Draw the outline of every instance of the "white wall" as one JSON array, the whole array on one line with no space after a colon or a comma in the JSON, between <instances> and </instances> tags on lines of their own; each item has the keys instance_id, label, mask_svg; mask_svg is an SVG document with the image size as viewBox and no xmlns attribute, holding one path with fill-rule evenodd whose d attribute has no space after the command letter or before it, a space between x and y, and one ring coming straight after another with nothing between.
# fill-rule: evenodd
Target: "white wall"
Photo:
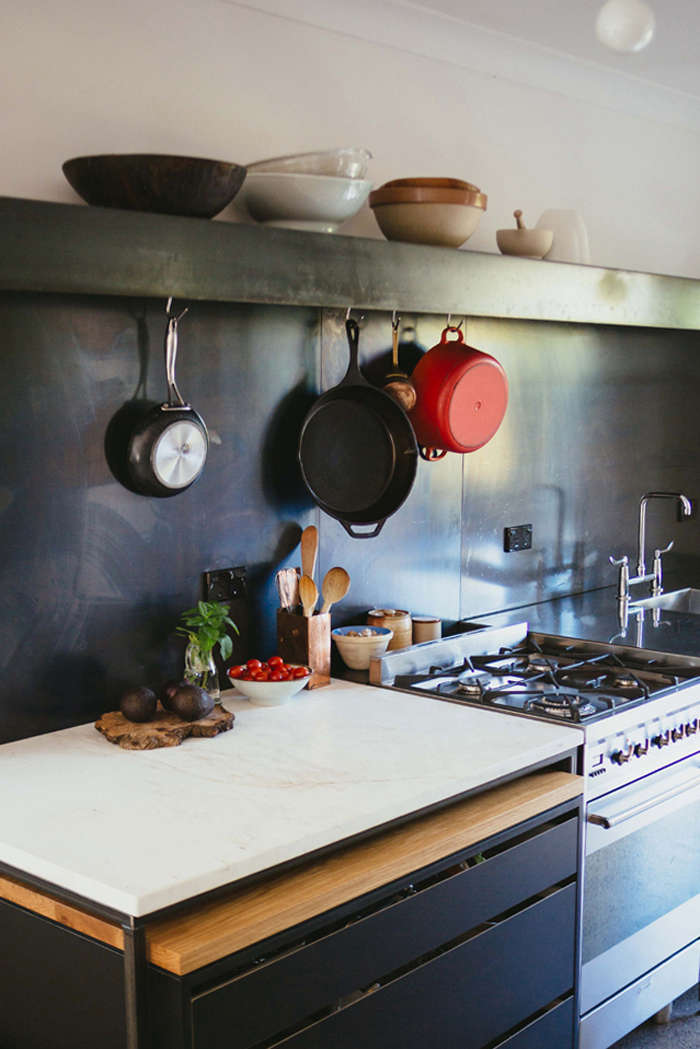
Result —
<instances>
[{"instance_id":1,"label":"white wall","mask_svg":"<svg viewBox=\"0 0 700 1049\"><path fill-rule=\"evenodd\" d=\"M249 6L224 0L62 0L3 1L0 21L1 63L0 195L75 202L76 198L60 172L64 158L97 152L148 151L204 155L245 163L271 155L338 145L365 145L375 154L370 173L376 185L397 176L436 174L465 178L478 184L489 196L489 209L467 248L495 252L495 230L510 223L513 209L521 206L531 224L546 207L578 208L587 222L594 264L700 277L700 240L697 177L700 166L700 104L698 100L587 64L390 2L322 0L254 0ZM367 207L342 232L381 236Z\"/></svg>"}]
</instances>

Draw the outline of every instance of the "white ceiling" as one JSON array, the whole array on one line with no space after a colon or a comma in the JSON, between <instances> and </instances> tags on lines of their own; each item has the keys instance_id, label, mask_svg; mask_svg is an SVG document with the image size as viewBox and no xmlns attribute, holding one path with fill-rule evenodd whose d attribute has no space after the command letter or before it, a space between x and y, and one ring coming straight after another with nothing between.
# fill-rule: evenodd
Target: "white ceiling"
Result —
<instances>
[{"instance_id":1,"label":"white ceiling","mask_svg":"<svg viewBox=\"0 0 700 1049\"><path fill-rule=\"evenodd\" d=\"M426 12L440 13L463 24L471 24L592 63L694 96L700 97L700 3L696 0L647 0L656 15L656 33L650 45L639 54L617 54L601 45L595 35L594 22L603 0L426 0L422 3L398 0L405 6Z\"/></svg>"}]
</instances>

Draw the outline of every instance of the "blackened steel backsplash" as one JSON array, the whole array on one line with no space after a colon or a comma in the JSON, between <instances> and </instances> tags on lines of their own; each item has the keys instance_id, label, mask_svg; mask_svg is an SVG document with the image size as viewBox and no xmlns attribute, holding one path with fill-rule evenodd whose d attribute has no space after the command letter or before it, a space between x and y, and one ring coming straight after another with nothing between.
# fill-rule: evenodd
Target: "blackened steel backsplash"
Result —
<instances>
[{"instance_id":1,"label":"blackened steel backsplash","mask_svg":"<svg viewBox=\"0 0 700 1049\"><path fill-rule=\"evenodd\" d=\"M194 302L179 328L178 386L209 426L211 445L203 475L190 489L168 500L134 495L116 481L105 460L104 436L112 415L132 397L165 397L162 351L165 301L21 294L0 296L3 406L0 481L0 667L0 739L9 740L91 720L114 706L126 685L159 683L180 673L184 642L173 634L179 613L199 597L201 572L246 564L251 618L250 654L269 656L275 647L275 570L299 563L298 540L302 526L317 522L320 532L318 578L332 565L345 565L352 577L351 593L333 612L336 625L360 620L373 605L438 615L447 621L614 583L607 553L634 552L637 505L644 490L676 488L700 498L697 412L700 372L695 333L531 322L467 319L466 341L500 359L509 377L510 401L504 424L492 442L474 454L420 464L412 493L375 540L352 540L338 522L318 512L301 482L295 453L302 419L317 394L340 380L348 364L343 311ZM367 378L379 384L390 367L391 315L373 312L361 319L360 359ZM422 315L401 318L401 363L407 371L440 336L444 318ZM650 544L674 538L679 557L694 558L698 551L698 522L678 526L665 507L658 507L647 523ZM503 527L532 522L533 550L504 554Z\"/></svg>"}]
</instances>

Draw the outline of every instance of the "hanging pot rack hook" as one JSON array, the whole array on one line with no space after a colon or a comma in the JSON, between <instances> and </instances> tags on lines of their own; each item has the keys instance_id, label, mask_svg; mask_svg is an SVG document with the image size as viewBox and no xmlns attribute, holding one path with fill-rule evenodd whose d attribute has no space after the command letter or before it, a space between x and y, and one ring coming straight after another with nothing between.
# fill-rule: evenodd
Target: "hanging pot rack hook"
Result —
<instances>
[{"instance_id":1,"label":"hanging pot rack hook","mask_svg":"<svg viewBox=\"0 0 700 1049\"><path fill-rule=\"evenodd\" d=\"M351 312L355 307L348 306L346 311L345 318L346 324L350 320ZM358 325L365 319L365 315L362 313L360 313L356 321Z\"/></svg>"},{"instance_id":2,"label":"hanging pot rack hook","mask_svg":"<svg viewBox=\"0 0 700 1049\"><path fill-rule=\"evenodd\" d=\"M459 324L455 325L452 324L451 312L448 312L447 318L447 322L446 327L452 330L457 331L461 329L464 323L464 317L460 320Z\"/></svg>"},{"instance_id":3,"label":"hanging pot rack hook","mask_svg":"<svg viewBox=\"0 0 700 1049\"><path fill-rule=\"evenodd\" d=\"M166 305L165 312L170 321L179 322L189 310L189 307L185 307L180 314L174 314L172 311L173 296L169 296Z\"/></svg>"},{"instance_id":4,"label":"hanging pot rack hook","mask_svg":"<svg viewBox=\"0 0 700 1049\"><path fill-rule=\"evenodd\" d=\"M394 332L398 331L400 324L401 318L397 311L395 307L392 312L392 319L391 323L392 325L392 329Z\"/></svg>"}]
</instances>

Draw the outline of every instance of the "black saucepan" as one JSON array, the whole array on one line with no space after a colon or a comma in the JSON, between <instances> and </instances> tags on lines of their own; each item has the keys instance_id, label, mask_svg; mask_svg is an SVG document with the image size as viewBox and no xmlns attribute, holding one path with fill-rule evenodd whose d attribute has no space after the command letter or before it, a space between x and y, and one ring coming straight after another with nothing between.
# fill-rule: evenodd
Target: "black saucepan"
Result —
<instances>
[{"instance_id":1,"label":"black saucepan","mask_svg":"<svg viewBox=\"0 0 700 1049\"><path fill-rule=\"evenodd\" d=\"M304 481L314 500L328 514L338 520L353 538L369 538L378 535L386 519L400 507L412 488L417 468L418 450L413 428L405 412L387 393L370 385L360 371L358 361L359 328L355 320L347 319L346 328L350 351L350 365L342 381L320 397L308 413L302 427L298 455ZM375 525L370 531L356 530L358 525Z\"/></svg>"},{"instance_id":2,"label":"black saucepan","mask_svg":"<svg viewBox=\"0 0 700 1049\"><path fill-rule=\"evenodd\" d=\"M165 339L165 364L168 399L166 403L135 399L123 406L110 421L105 438L105 448L108 464L119 481L132 491L142 495L168 497L178 494L188 488L201 475L208 453L208 436L205 423L196 411L182 398L175 379L178 323L186 310L177 317L170 312L172 300L168 300L166 310L168 317Z\"/></svg>"}]
</instances>

